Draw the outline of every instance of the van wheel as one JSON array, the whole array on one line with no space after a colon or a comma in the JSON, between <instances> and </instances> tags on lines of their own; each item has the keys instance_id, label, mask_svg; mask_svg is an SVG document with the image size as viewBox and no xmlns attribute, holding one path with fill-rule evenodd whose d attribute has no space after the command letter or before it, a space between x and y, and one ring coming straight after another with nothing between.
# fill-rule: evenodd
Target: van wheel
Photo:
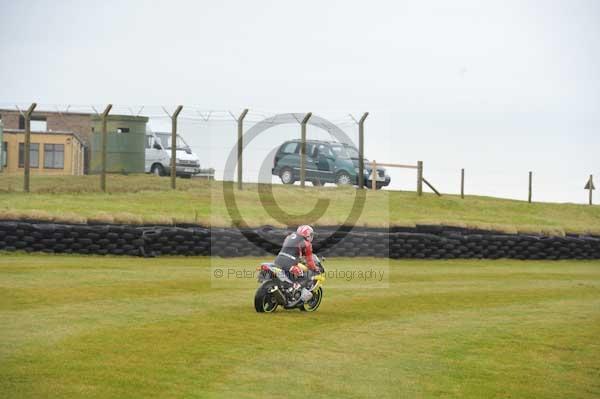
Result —
<instances>
[{"instance_id":1,"label":"van wheel","mask_svg":"<svg viewBox=\"0 0 600 399\"><path fill-rule=\"evenodd\" d=\"M161 164L153 164L151 168L151 173L155 175L156 176L165 176L164 169Z\"/></svg>"},{"instance_id":2,"label":"van wheel","mask_svg":"<svg viewBox=\"0 0 600 399\"><path fill-rule=\"evenodd\" d=\"M346 172L341 172L337 175L336 180L336 184L339 185L349 185L351 184L351 180L350 175Z\"/></svg>"},{"instance_id":3,"label":"van wheel","mask_svg":"<svg viewBox=\"0 0 600 399\"><path fill-rule=\"evenodd\" d=\"M294 178L292 170L289 168L285 168L281 171L280 176L281 180L283 184L294 184L295 181Z\"/></svg>"}]
</instances>

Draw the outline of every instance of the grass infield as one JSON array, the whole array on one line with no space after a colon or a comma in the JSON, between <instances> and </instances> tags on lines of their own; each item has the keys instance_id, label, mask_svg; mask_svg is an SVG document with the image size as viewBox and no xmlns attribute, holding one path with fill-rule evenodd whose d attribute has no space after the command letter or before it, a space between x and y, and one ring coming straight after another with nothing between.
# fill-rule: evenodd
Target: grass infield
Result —
<instances>
[{"instance_id":1,"label":"grass infield","mask_svg":"<svg viewBox=\"0 0 600 399\"><path fill-rule=\"evenodd\" d=\"M362 281L327 281L322 307L314 314L280 310L274 314L255 314L252 303L256 282L250 278L230 284L214 284L214 267L251 270L261 259L157 258L153 259L0 253L0 398L39 398L108 397L141 398L162 397L235 398L295 397L392 398L404 397L527 398L598 398L600 394L600 261L537 262L507 261L391 261L380 259L327 259L326 266L330 271L374 267L389 274L383 286L363 285Z\"/></svg>"},{"instance_id":2,"label":"grass infield","mask_svg":"<svg viewBox=\"0 0 600 399\"><path fill-rule=\"evenodd\" d=\"M157 224L192 223L216 226L230 226L232 222L223 197L223 183L178 178L178 190L169 190L170 179L146 175L108 175L108 194L99 192L99 176L32 176L32 194L22 193L22 176L0 174L0 219L30 219L76 223L94 222L136 224ZM468 196L463 200L459 196L447 195L439 198L430 193L418 198L414 192L385 191L367 192L365 206L355 224L362 226L382 227L393 226L413 226L417 224L438 224L496 230L512 233L531 233L553 235L563 235L567 233L591 233L600 235L600 206L567 204L535 203L486 197ZM272 225L276 226L295 225L309 222L318 225L338 225L344 222L352 207L356 192L353 188L326 187L322 188L273 185L273 199L260 201L258 188L267 189L271 187L248 184L243 191L233 190L244 221L251 226ZM308 221L306 217L299 216L312 210L318 200L330 200L326 213L317 219ZM277 220L271 215L277 206L290 214L283 220Z\"/></svg>"}]
</instances>

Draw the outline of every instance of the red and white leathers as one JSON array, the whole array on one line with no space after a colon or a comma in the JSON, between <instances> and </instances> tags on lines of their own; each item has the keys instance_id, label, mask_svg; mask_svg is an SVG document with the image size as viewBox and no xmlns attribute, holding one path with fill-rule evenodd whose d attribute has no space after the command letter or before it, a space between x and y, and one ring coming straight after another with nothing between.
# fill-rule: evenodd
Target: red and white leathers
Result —
<instances>
[{"instance_id":1,"label":"red and white leathers","mask_svg":"<svg viewBox=\"0 0 600 399\"><path fill-rule=\"evenodd\" d=\"M279 253L275 259L274 262L277 266L283 269L287 272L292 272L291 269L296 266L293 271L296 273L298 269L297 264L302 256L305 258L307 267L313 271L318 271L313 259L312 244L310 240L296 233L292 233L286 237Z\"/></svg>"}]
</instances>

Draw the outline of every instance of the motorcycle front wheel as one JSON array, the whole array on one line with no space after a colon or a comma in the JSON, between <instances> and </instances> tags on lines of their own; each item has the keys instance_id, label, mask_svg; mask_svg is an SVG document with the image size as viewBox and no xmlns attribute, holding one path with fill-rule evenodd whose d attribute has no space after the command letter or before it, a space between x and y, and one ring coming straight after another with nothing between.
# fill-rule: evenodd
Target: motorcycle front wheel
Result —
<instances>
[{"instance_id":1,"label":"motorcycle front wheel","mask_svg":"<svg viewBox=\"0 0 600 399\"><path fill-rule=\"evenodd\" d=\"M260 313L270 313L275 311L278 305L277 301L269 291L275 285L270 281L266 281L257 289L254 300L255 310Z\"/></svg>"},{"instance_id":2,"label":"motorcycle front wheel","mask_svg":"<svg viewBox=\"0 0 600 399\"><path fill-rule=\"evenodd\" d=\"M300 309L302 311L313 312L317 310L321 303L323 295L323 291L322 287L318 287L313 293L313 297L308 301L301 306Z\"/></svg>"}]
</instances>

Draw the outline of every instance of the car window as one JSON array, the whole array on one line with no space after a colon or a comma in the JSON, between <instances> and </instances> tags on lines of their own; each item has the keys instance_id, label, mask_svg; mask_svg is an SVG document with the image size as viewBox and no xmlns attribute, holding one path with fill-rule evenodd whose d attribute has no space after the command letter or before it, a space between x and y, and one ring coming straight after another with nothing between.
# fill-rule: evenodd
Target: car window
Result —
<instances>
[{"instance_id":1,"label":"car window","mask_svg":"<svg viewBox=\"0 0 600 399\"><path fill-rule=\"evenodd\" d=\"M159 142L164 149L169 150L171 149L172 139L171 133L156 133L157 142ZM178 150L191 151L190 147L187 144L180 135L176 135L176 149Z\"/></svg>"},{"instance_id":2,"label":"car window","mask_svg":"<svg viewBox=\"0 0 600 399\"><path fill-rule=\"evenodd\" d=\"M349 157L353 159L358 159L359 157L358 149L355 147L347 145L344 145L345 148Z\"/></svg>"},{"instance_id":3,"label":"car window","mask_svg":"<svg viewBox=\"0 0 600 399\"><path fill-rule=\"evenodd\" d=\"M292 154L297 153L298 149L298 143L296 142L289 142L289 143L283 145L281 152L287 154Z\"/></svg>"},{"instance_id":4,"label":"car window","mask_svg":"<svg viewBox=\"0 0 600 399\"><path fill-rule=\"evenodd\" d=\"M348 159L349 157L347 152L345 148L341 145L332 145L332 149L335 154L336 158L344 159Z\"/></svg>"},{"instance_id":5,"label":"car window","mask_svg":"<svg viewBox=\"0 0 600 399\"><path fill-rule=\"evenodd\" d=\"M319 154L326 157L333 157L333 152L332 154L330 146L324 144L320 144L322 145L319 145Z\"/></svg>"}]
</instances>

